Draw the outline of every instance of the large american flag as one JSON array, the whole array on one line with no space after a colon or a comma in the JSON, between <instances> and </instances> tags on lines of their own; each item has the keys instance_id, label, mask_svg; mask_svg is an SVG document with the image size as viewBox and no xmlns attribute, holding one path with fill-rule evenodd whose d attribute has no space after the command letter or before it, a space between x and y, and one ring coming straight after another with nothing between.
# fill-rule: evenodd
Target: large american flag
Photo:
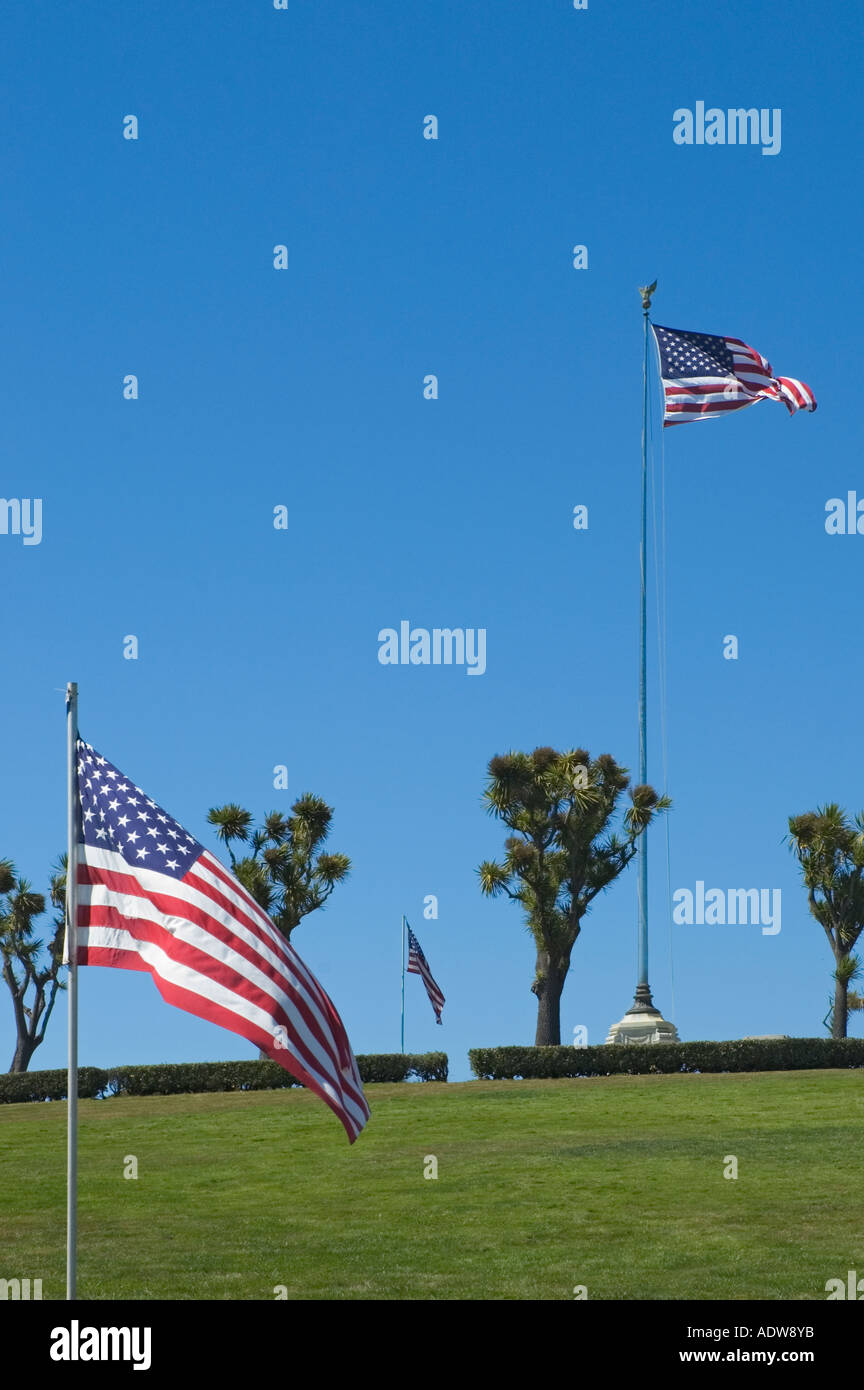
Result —
<instances>
[{"instance_id":1,"label":"large american flag","mask_svg":"<svg viewBox=\"0 0 864 1390\"><path fill-rule=\"evenodd\" d=\"M665 397L664 427L702 419L715 418L766 399L782 401L793 415L799 409L814 411L817 404L812 391L804 382L788 377L775 377L767 360L741 340L668 328L652 324L660 361L660 371Z\"/></svg>"},{"instance_id":2,"label":"large american flag","mask_svg":"<svg viewBox=\"0 0 864 1390\"><path fill-rule=\"evenodd\" d=\"M407 972L418 974L422 977L428 997L436 1016L436 1023L441 1024L441 1013L446 999L432 976L428 964L417 939L406 922L408 937L408 957Z\"/></svg>"},{"instance_id":3,"label":"large american flag","mask_svg":"<svg viewBox=\"0 0 864 1390\"><path fill-rule=\"evenodd\" d=\"M76 746L79 796L77 963L149 971L159 992L168 1003L247 1038L333 1108L353 1143L370 1115L355 1060L341 1020L327 994L261 908L228 870L173 818L80 738Z\"/></svg>"}]
</instances>

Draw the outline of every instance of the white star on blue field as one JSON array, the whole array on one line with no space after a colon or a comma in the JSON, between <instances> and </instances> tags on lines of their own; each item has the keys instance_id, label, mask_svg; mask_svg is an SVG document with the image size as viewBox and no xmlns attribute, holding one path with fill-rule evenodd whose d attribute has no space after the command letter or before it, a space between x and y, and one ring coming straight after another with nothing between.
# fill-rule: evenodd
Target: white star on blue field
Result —
<instances>
[{"instance_id":1,"label":"white star on blue field","mask_svg":"<svg viewBox=\"0 0 864 1390\"><path fill-rule=\"evenodd\" d=\"M145 795L140 788L127 781L115 767L83 741L79 746L79 786L82 834L84 843L122 854L129 864L139 864L181 879L205 848L176 821Z\"/></svg>"},{"instance_id":2,"label":"white star on blue field","mask_svg":"<svg viewBox=\"0 0 864 1390\"><path fill-rule=\"evenodd\" d=\"M723 338L712 335L669 330L657 324L656 333L659 349L661 376L683 378L689 376L704 376L717 375L718 371L732 374L734 370L734 359Z\"/></svg>"}]
</instances>

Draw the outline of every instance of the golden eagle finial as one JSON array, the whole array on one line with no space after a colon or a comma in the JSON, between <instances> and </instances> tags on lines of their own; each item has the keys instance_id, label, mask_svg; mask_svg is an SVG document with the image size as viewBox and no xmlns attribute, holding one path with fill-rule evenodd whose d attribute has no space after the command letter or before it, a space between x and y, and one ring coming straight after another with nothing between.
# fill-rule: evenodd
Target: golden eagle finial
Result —
<instances>
[{"instance_id":1,"label":"golden eagle finial","mask_svg":"<svg viewBox=\"0 0 864 1390\"><path fill-rule=\"evenodd\" d=\"M651 306L651 298L657 286L657 279L651 285L638 287L638 291L642 297L642 306L645 311L649 310Z\"/></svg>"}]
</instances>

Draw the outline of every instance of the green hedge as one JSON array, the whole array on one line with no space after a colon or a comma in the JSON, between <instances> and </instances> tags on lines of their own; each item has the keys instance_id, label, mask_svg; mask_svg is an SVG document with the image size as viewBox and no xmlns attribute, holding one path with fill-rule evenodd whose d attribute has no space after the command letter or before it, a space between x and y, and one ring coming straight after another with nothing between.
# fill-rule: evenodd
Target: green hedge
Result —
<instances>
[{"instance_id":1,"label":"green hedge","mask_svg":"<svg viewBox=\"0 0 864 1390\"><path fill-rule=\"evenodd\" d=\"M411 1075L420 1081L448 1081L448 1058L445 1052L432 1052L425 1054L371 1054L356 1058L363 1082L393 1082L404 1081Z\"/></svg>"},{"instance_id":2,"label":"green hedge","mask_svg":"<svg viewBox=\"0 0 864 1390\"><path fill-rule=\"evenodd\" d=\"M277 1063L270 1061L249 1060L228 1062L142 1065L123 1066L106 1071L106 1093L114 1095L122 1094L135 1096L278 1089L288 1088L300 1084Z\"/></svg>"},{"instance_id":3,"label":"green hedge","mask_svg":"<svg viewBox=\"0 0 864 1390\"><path fill-rule=\"evenodd\" d=\"M124 1066L108 1069L85 1067L79 1069L79 1096L89 1098L117 1095L155 1095L281 1089L300 1085L293 1077L275 1062L260 1060L227 1062ZM421 1081L447 1081L448 1059L446 1053L436 1052L421 1055L385 1054L358 1056L356 1060L363 1082L400 1082L412 1076ZM60 1069L22 1074L0 1074L0 1102L21 1102L65 1099L67 1094L67 1072Z\"/></svg>"},{"instance_id":4,"label":"green hedge","mask_svg":"<svg viewBox=\"0 0 864 1390\"><path fill-rule=\"evenodd\" d=\"M22 1102L66 1099L67 1069L56 1069L19 1074L0 1074L0 1102ZM79 1096L86 1098L93 1098L102 1095L108 1073L93 1067L81 1067L78 1074Z\"/></svg>"},{"instance_id":5,"label":"green hedge","mask_svg":"<svg viewBox=\"0 0 864 1390\"><path fill-rule=\"evenodd\" d=\"M735 1072L864 1067L864 1039L793 1038L772 1040L715 1041L578 1047L571 1045L536 1047L515 1046L471 1049L469 1058L474 1075L480 1079L573 1078L604 1075L697 1072Z\"/></svg>"}]
</instances>

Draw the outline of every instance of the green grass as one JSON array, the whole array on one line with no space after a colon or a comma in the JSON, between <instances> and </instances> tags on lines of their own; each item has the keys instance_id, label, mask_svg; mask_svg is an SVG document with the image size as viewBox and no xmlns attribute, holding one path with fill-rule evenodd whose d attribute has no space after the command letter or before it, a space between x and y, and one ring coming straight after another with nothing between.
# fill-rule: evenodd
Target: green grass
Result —
<instances>
[{"instance_id":1,"label":"green grass","mask_svg":"<svg viewBox=\"0 0 864 1390\"><path fill-rule=\"evenodd\" d=\"M273 1299L275 1285L286 1285L289 1299L572 1299L574 1285L586 1285L589 1299L825 1299L825 1281L856 1269L864 1277L861 1147L864 1095L860 1071L622 1077L588 1080L367 1086L373 1120L352 1148L328 1108L303 1091L112 1099L80 1102L79 1296L94 1299ZM0 1277L42 1277L44 1298L62 1298L64 1287L66 1105L0 1105ZM725 1155L738 1156L738 1180L723 1179ZM438 1181L423 1178L424 1156L438 1157ZM123 1179L124 1157L137 1156L139 1179Z\"/></svg>"}]
</instances>

